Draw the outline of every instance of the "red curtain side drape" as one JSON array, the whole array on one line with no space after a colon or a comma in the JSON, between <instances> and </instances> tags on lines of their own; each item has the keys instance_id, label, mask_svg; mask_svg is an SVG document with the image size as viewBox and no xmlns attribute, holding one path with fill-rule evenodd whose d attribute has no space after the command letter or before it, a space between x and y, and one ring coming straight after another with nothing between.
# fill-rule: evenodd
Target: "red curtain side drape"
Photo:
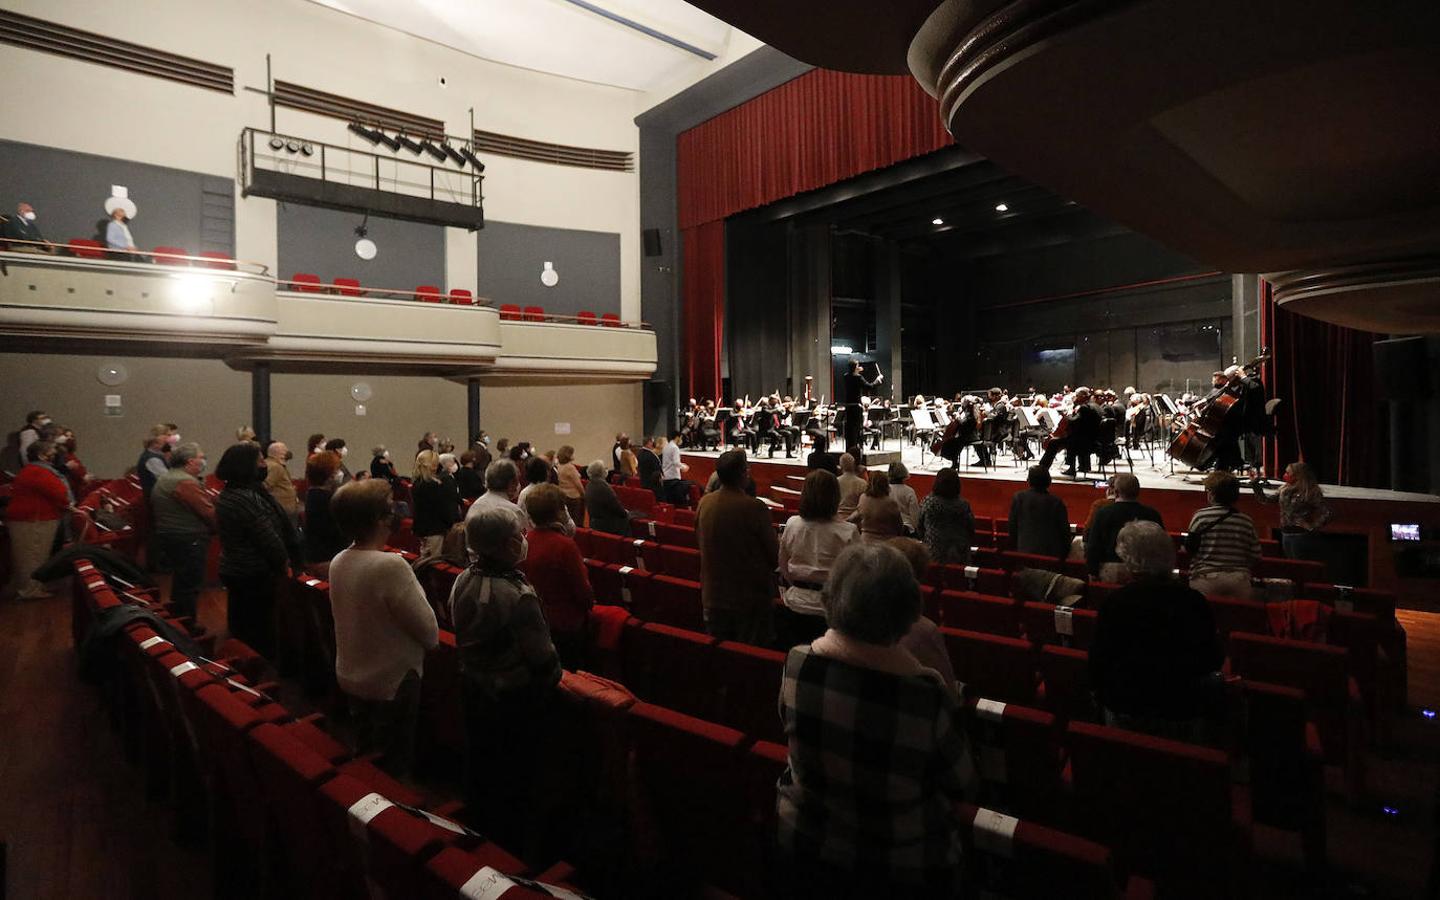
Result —
<instances>
[{"instance_id":1,"label":"red curtain side drape","mask_svg":"<svg viewBox=\"0 0 1440 900\"><path fill-rule=\"evenodd\" d=\"M1266 380L1271 395L1283 401L1277 412L1275 437L1266 443L1266 469L1277 478L1290 461L1304 461L1314 467L1321 482L1362 487L1386 488L1387 458L1382 427L1386 425L1377 395L1372 344L1381 336L1333 325L1286 311L1274 302L1270 284L1260 281L1262 342L1271 348L1272 361L1266 365Z\"/></svg>"},{"instance_id":2,"label":"red curtain side drape","mask_svg":"<svg viewBox=\"0 0 1440 900\"><path fill-rule=\"evenodd\" d=\"M685 350L688 396L713 397L720 391L719 352L724 314L724 219L732 214L828 185L939 149L953 142L941 123L936 102L910 77L862 75L815 69L679 134L677 141L678 222L684 247L681 293L685 317Z\"/></svg>"}]
</instances>

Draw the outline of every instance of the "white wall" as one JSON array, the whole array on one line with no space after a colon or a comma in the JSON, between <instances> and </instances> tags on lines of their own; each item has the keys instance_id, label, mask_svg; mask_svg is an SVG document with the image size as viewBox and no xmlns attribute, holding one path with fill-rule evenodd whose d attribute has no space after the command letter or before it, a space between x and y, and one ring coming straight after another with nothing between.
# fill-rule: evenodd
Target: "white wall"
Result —
<instances>
[{"instance_id":1,"label":"white wall","mask_svg":"<svg viewBox=\"0 0 1440 900\"><path fill-rule=\"evenodd\" d=\"M538 140L635 152L639 137L632 118L645 105L639 93L488 62L301 0L248 0L244 2L141 0L124 4L74 0L10 0L10 10L234 68L236 85L234 96L9 46L0 55L0 82L28 87L7 92L0 137L236 178L236 143L243 126L269 127L266 98L245 88L265 88L265 55L270 52L275 78L445 121L448 134L466 135L472 105L477 128ZM486 157L485 208L487 217L518 223L620 233L622 317L640 318L638 190L637 174L602 172L496 157ZM237 256L274 266L276 254L274 202L239 198L237 185ZM281 108L276 128L319 141L366 150L370 146L347 131L343 122ZM447 237L448 286L474 289L474 237L456 228ZM136 196L141 216L164 215Z\"/></svg>"}]
</instances>

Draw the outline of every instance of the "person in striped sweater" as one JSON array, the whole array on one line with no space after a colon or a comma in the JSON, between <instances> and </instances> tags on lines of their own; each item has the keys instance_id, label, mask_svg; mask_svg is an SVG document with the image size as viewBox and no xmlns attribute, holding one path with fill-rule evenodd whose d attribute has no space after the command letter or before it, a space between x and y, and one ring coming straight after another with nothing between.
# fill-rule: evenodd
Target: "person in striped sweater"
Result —
<instances>
[{"instance_id":1,"label":"person in striped sweater","mask_svg":"<svg viewBox=\"0 0 1440 900\"><path fill-rule=\"evenodd\" d=\"M1229 472L1217 471L1207 476L1204 483L1208 504L1195 513L1188 527L1192 545L1198 537L1198 548L1191 553L1189 574L1191 587L1203 594L1248 599L1252 597L1251 581L1253 569L1261 555L1258 536L1252 518L1236 509L1240 488L1239 480Z\"/></svg>"}]
</instances>

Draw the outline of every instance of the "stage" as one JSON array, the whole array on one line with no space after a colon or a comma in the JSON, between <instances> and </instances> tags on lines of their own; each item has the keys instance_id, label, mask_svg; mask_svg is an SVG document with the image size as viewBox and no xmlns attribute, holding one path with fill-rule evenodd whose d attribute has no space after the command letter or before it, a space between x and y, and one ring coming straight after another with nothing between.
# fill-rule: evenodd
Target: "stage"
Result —
<instances>
[{"instance_id":1,"label":"stage","mask_svg":"<svg viewBox=\"0 0 1440 900\"><path fill-rule=\"evenodd\" d=\"M1326 532L1364 536L1369 586L1394 591L1402 606L1440 612L1440 579L1403 577L1396 572L1395 544L1389 539L1391 523L1418 523L1425 529L1440 531L1440 496L1330 485L1323 488L1335 515ZM1177 465L1173 475L1162 448L1157 447L1153 463L1148 453L1135 455L1133 471L1142 484L1141 501L1160 510L1168 530L1185 531L1193 512L1204 504L1202 474ZM1028 463L1016 464L1010 455L1002 455L994 468L961 465L962 493L978 516L1007 517L1012 495L1024 487ZM804 457L786 459L782 449L773 460L765 448L750 457L758 495L775 499L781 493L771 488L799 491L806 470ZM1053 492L1066 502L1072 522L1083 523L1093 502L1103 495L1103 481L1115 468L1070 479L1062 474L1063 456L1052 467ZM911 476L908 482L922 499L929 493L935 473L949 464L926 451L922 460L919 446L902 446L893 438L882 444L882 451L898 451ZM1262 537L1270 538L1278 528L1278 505L1260 502L1248 488L1243 490L1239 508L1254 519ZM719 452L685 450L681 458L692 468L686 477L704 486ZM1281 482L1272 479L1265 491L1272 499ZM1118 471L1129 472L1131 468L1122 457Z\"/></svg>"}]
</instances>

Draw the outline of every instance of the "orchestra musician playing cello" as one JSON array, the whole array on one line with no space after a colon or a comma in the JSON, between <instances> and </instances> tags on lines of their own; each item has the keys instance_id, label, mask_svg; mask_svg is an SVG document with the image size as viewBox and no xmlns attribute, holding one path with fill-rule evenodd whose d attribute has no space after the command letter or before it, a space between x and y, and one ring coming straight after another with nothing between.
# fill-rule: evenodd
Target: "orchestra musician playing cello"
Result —
<instances>
[{"instance_id":1,"label":"orchestra musician playing cello","mask_svg":"<svg viewBox=\"0 0 1440 900\"><path fill-rule=\"evenodd\" d=\"M1075 477L1078 463L1088 472L1091 457L1097 451L1102 421L1101 411L1092 401L1092 393L1089 388L1083 386L1076 389L1073 396L1073 411L1061 421L1061 425L1045 444L1045 451L1039 463L1040 468L1048 471L1053 464L1055 456L1063 449L1066 454L1066 476Z\"/></svg>"}]
</instances>

